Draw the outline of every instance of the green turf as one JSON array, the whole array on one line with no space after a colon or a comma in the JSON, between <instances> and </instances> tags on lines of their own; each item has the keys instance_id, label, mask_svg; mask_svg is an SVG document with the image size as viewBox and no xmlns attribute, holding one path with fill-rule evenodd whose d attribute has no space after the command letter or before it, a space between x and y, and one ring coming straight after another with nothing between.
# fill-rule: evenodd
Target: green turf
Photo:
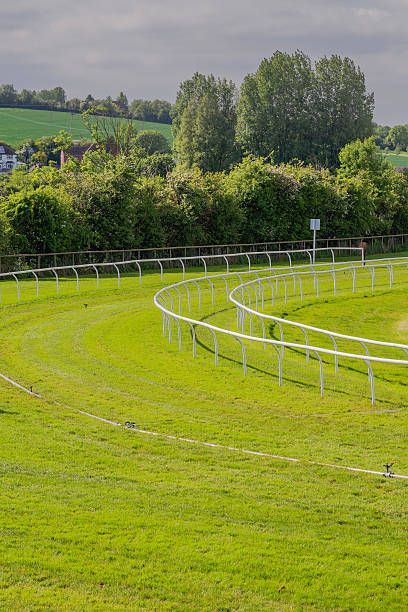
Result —
<instances>
[{"instance_id":1,"label":"green turf","mask_svg":"<svg viewBox=\"0 0 408 612\"><path fill-rule=\"evenodd\" d=\"M57 135L60 130L71 131L71 114L64 112L24 109L8 108L0 108L0 140L14 146L29 138L37 139L43 136L52 136ZM134 120L138 130L158 130L172 143L171 125ZM72 135L73 139L89 138L90 134L84 123L80 114L72 114Z\"/></svg>"},{"instance_id":2,"label":"green turf","mask_svg":"<svg viewBox=\"0 0 408 612\"><path fill-rule=\"evenodd\" d=\"M133 275L124 277L119 290L113 277L102 277L99 291L93 277L81 278L79 295L72 280L62 280L58 297L54 280L40 280L40 299L36 299L33 281L21 282L21 301L17 304L15 283L1 282L0 337L0 372L41 393L40 400L1 382L0 427L1 469L0 608L6 610L206 610L210 611L363 610L367 611L404 610L408 595L406 556L407 482L312 465L308 460L379 470L386 461L395 461L394 471L408 475L406 369L375 366L377 410L400 410L392 415L371 412L366 367L342 359L336 376L331 357L324 360L326 395L320 398L318 365L315 360L307 366L304 354L287 350L283 360L284 386L278 387L276 353L255 343L248 344L248 377L243 378L240 345L219 334L220 362L215 369L212 336L198 329L197 357L193 360L189 332L182 326L182 351L178 351L175 327L171 346L163 336L161 314L152 307L153 294L161 287L159 274L146 273L141 286ZM395 270L395 288L388 289L388 271L376 275L376 292L371 295L368 270L358 275L356 295L350 294L351 274L337 273L338 296L334 299L330 277L320 282L321 300L312 297L313 283L304 279L304 302L288 283L288 304L283 303L283 284L274 308L267 290L264 311L349 333L408 343L407 306L408 269ZM192 291L192 317L235 328L235 311L226 303L224 282L217 280L214 307L208 286L199 311L196 291ZM296 458L296 463L134 432L96 421L78 412L78 408L121 423L128 419L144 430ZM166 283L182 279L178 273L166 273ZM296 332L287 332L287 339L300 339ZM188 303L184 291L181 305L185 311ZM348 342L338 344L341 349L351 348Z\"/></svg>"},{"instance_id":3,"label":"green turf","mask_svg":"<svg viewBox=\"0 0 408 612\"><path fill-rule=\"evenodd\" d=\"M389 153L384 153L384 157L395 167L408 167L408 153L401 152L400 154L396 154L392 152L387 152Z\"/></svg>"}]
</instances>

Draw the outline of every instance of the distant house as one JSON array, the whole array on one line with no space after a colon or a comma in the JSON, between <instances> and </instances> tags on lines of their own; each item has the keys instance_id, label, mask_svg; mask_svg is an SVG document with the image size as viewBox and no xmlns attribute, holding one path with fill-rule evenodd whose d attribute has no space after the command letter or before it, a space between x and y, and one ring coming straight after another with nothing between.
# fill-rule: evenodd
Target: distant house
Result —
<instances>
[{"instance_id":1,"label":"distant house","mask_svg":"<svg viewBox=\"0 0 408 612\"><path fill-rule=\"evenodd\" d=\"M3 173L10 174L16 168L19 163L17 160L17 155L15 151L8 145L4 143L0 142L0 174L5 174Z\"/></svg>"},{"instance_id":2,"label":"distant house","mask_svg":"<svg viewBox=\"0 0 408 612\"><path fill-rule=\"evenodd\" d=\"M96 147L95 143L82 145L74 143L71 147L68 152L68 156L74 157L81 161L85 154L89 151L93 151ZM62 167L67 160L67 154L61 149L60 156L60 167Z\"/></svg>"},{"instance_id":3,"label":"distant house","mask_svg":"<svg viewBox=\"0 0 408 612\"><path fill-rule=\"evenodd\" d=\"M68 152L61 150L60 155L60 169L62 167L69 157L73 157L81 161L85 154L91 151L96 151L97 147L96 143L82 145L74 141L71 147ZM105 150L111 154L116 155L119 149L113 144L105 144Z\"/></svg>"}]
</instances>

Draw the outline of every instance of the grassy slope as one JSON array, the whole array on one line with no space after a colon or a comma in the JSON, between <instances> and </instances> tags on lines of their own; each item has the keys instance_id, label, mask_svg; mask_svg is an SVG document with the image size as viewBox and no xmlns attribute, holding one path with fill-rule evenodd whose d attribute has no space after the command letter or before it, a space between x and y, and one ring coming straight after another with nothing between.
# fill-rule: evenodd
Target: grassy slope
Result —
<instances>
[{"instance_id":1,"label":"grassy slope","mask_svg":"<svg viewBox=\"0 0 408 612\"><path fill-rule=\"evenodd\" d=\"M50 136L55 135L61 130L70 131L71 119L70 113L61 112L11 108L9 109L0 108L0 140L14 146L28 138L36 139L45 136ZM135 124L139 130L157 130L164 134L169 141L172 142L171 125L157 123L145 122L135 120ZM72 135L74 139L89 138L89 132L83 123L81 115L75 114L72 117Z\"/></svg>"},{"instance_id":2,"label":"grassy slope","mask_svg":"<svg viewBox=\"0 0 408 612\"><path fill-rule=\"evenodd\" d=\"M399 154L398 155L394 153L384 153L384 157L395 167L395 166L402 167L408 167L408 153L403 152Z\"/></svg>"},{"instance_id":3,"label":"grassy slope","mask_svg":"<svg viewBox=\"0 0 408 612\"><path fill-rule=\"evenodd\" d=\"M402 610L408 595L407 570L405 565L407 488L406 482L249 455L145 435L95 421L75 411L80 408L122 422L128 418L144 429L300 458L380 470L385 460L396 460L396 472L408 473L406 448L407 398L405 370L376 367L377 409L400 409L396 414L362 414L371 410L364 368L343 361L336 378L332 365L325 364L326 396L320 399L317 364L306 367L304 357L288 351L284 360L284 387L278 389L276 355L252 344L248 347L249 377L242 378L239 346L220 336L220 366L213 368L212 339L200 331L197 359L193 361L188 333L183 329L183 351L163 338L160 315L152 308L152 295L159 287L159 275L145 275L142 286L129 276L118 291L112 279L102 279L103 290L95 291L95 279L81 280L81 293L75 296L71 281L62 283L60 298L55 296L55 282L41 281L41 299L33 301L34 285L22 282L22 303L15 305L15 286L3 283L0 317L0 371L39 391L45 399L35 399L1 382L0 424L1 472L0 605L3 609L62 610ZM291 297L286 305L279 301L273 312L347 332L408 342L406 325L408 271L395 274L402 286L390 293L385 276L376 278L382 288L372 297L368 289L368 274L358 282L359 291L353 299L346 291L351 279L338 275L339 297L334 301L328 282L321 285L323 300L316 304L306 282L304 304ZM197 296L193 294L193 315L230 326L236 316L226 303L223 283L217 285L216 304L213 309L208 291L203 296L203 311L197 311Z\"/></svg>"}]
</instances>

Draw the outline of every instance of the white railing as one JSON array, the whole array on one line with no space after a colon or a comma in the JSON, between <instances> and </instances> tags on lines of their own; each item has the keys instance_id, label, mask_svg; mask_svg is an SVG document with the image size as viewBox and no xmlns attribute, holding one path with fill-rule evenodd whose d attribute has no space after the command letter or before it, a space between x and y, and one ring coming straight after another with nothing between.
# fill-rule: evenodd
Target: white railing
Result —
<instances>
[{"instance_id":1,"label":"white railing","mask_svg":"<svg viewBox=\"0 0 408 612\"><path fill-rule=\"evenodd\" d=\"M120 266L124 267L133 265L137 267L139 276L139 282L142 283L142 264L156 264L160 267L161 283L164 278L164 266L173 264L177 262L182 269L184 280L186 272L186 264L199 260L203 264L205 277L207 274L207 264L214 260L223 260L229 273L231 258L240 259L244 258L247 260L248 270L251 271L251 257L258 256L266 256L271 270L272 264L271 256L275 255L288 257L289 266L292 267L292 259L295 254L303 254L308 256L310 263L312 263L312 251L307 249L293 251L265 251L246 253L237 253L222 255L196 256L164 258L140 259L135 259L124 261L57 266L1 273L0 280L14 279L16 283L18 300L20 300L20 277L33 276L36 282L36 293L39 297L39 276L50 272L55 277L57 294L59 294L60 273L64 271L72 271L76 278L77 291L79 291L79 277L78 272L92 270L95 274L98 289L99 287L99 271L113 268L117 275L118 287L120 287L121 278L120 273ZM331 257L333 266L335 262L335 252L340 251L359 252L364 263L364 250L358 247L342 248L318 248L316 251L328 253ZM1 302L1 287L0 289L0 304Z\"/></svg>"},{"instance_id":2,"label":"white railing","mask_svg":"<svg viewBox=\"0 0 408 612\"><path fill-rule=\"evenodd\" d=\"M269 283L272 293L271 300L273 305L280 286L284 285L285 303L288 295L288 280L292 280L295 293L298 287L303 300L303 278L312 275L316 297L319 297L319 279L324 274L332 276L334 295L337 291L336 276L338 272L350 272L354 293L356 285L356 275L359 270L368 270L371 275L371 290L375 287L375 271L379 268L388 269L391 289L394 281L394 267L399 266L408 266L408 258L383 258L364 262L364 251L359 248L340 248L317 249L330 254L331 262L313 264L312 251L308 249L293 251L266 251L218 255L146 259L49 267L0 274L0 280L12 279L16 282L17 300L21 297L20 279L29 276L35 277L36 293L39 297L41 276L48 273L55 277L57 295L60 289L60 281L64 272L71 271L75 276L77 292L80 288L79 273L90 270L94 272L98 289L100 282L100 272L114 269L119 287L121 283L121 269L133 265L137 267L140 283L142 279L142 265L155 263L159 266L162 283L164 275L164 267L177 263L182 267L183 280L164 288L154 296L154 303L163 312L163 332L167 329L171 341L171 320L177 324L180 350L181 346L181 333L179 321L185 321L189 326L192 334L194 356L196 351L195 325L209 329L214 339L216 365L218 362L218 343L216 333L231 335L241 344L244 374L247 372L245 347L242 340L254 341L273 346L279 358L279 383L282 384L282 359L285 347L305 350L308 364L311 354L315 355L320 365L320 388L323 395L324 387L322 355L334 355L336 372L338 369L338 358L343 357L362 361L367 365L373 405L375 401L373 362L408 365L408 360L374 356L370 354L367 345L400 349L408 356L408 345L383 342L365 338L359 338L291 321L259 312L259 301L264 307L265 299L264 283ZM237 308L237 331L222 328L182 315L182 300L179 288L184 287L187 297L189 313L191 310L190 286L197 290L199 303L201 309L201 283L205 282L212 292L212 304L216 298L213 281L218 278L224 280L227 300ZM338 351L336 339L357 341L364 350L364 354ZM284 337L283 324L298 328L303 332L305 343L288 342ZM333 349L311 345L307 334L308 330L327 336L333 344ZM203 276L186 280L186 264L198 259L203 265ZM264 320L273 320L279 328L282 339L266 338ZM337 250L360 253L360 260L348 262L336 262L335 256ZM226 272L209 276L207 268L208 262L222 259L226 266ZM230 259L246 259L248 269L237 272L230 272ZM272 255L287 255L289 268L272 267ZM268 268L254 269L251 257L266 257ZM297 254L308 256L309 264L294 265L292 257ZM262 327L262 337L253 334L253 317L256 317ZM172 291L178 296L178 314L175 310ZM243 277L249 274L255 275L256 279L244 283ZM239 285L230 288L228 281L235 278L239 280ZM250 333L246 334L244 329L246 316L249 320ZM254 289L255 310L252 306L250 290ZM270 274L261 278L260 274ZM0 303L1 299L1 286L0 282Z\"/></svg>"},{"instance_id":3,"label":"white railing","mask_svg":"<svg viewBox=\"0 0 408 612\"><path fill-rule=\"evenodd\" d=\"M271 303L275 303L275 295L279 290L279 283L284 285L286 303L288 295L288 278L293 280L294 292L299 287L301 301L303 297L303 286L302 279L308 276L313 278L314 291L319 298L319 278L323 275L330 275L333 282L332 287L335 296L337 292L336 275L340 272L350 272L353 294L356 288L356 275L360 270L368 271L371 276L371 290L375 289L375 269L387 269L389 273L389 287L393 287L395 266L408 267L408 258L387 259L369 261L365 266L355 262L345 263L338 269L333 265L322 264L326 269L316 270L317 266L291 266L289 273L278 268L272 271L274 276L260 276L265 270L226 273L181 281L160 290L154 297L154 303L161 310L163 317L163 335L169 334L169 342L172 340L171 320L177 324L179 350L181 350L181 334L180 321L187 323L191 332L193 343L193 355L196 356L196 327L203 327L211 332L214 343L215 364L218 365L218 346L217 333L228 335L236 339L241 346L244 375L247 375L247 361L244 340L261 342L265 349L267 345L273 346L278 357L279 371L279 384L282 385L282 359L285 347L305 351L307 364L310 359L310 354L314 354L319 363L321 396L324 392L324 381L322 355L334 356L336 373L340 357L364 362L367 367L373 406L375 402L374 374L372 367L373 362L408 366L408 359L398 359L370 354L367 345L400 350L408 357L408 345L381 341L343 334L276 317L259 312L259 302L264 308L265 298L264 283L268 283L271 288ZM228 301L235 305L237 312L237 331L217 326L183 315L180 288L184 288L187 295L188 309L191 313L191 286L197 290L199 307L201 309L201 290L200 283L206 282L211 291L212 305L215 299L214 280L218 278L224 280ZM333 350L310 344L307 331L312 331L327 336L333 344ZM284 339L283 324L298 328L303 332L305 343L291 342ZM335 338L356 342L363 348L364 353L340 351ZM275 321L280 331L280 340L266 337L264 319ZM262 337L253 334L253 317L256 317L262 328ZM240 284L230 291L227 279L239 278ZM244 283L242 276L253 273L257 278ZM245 333L245 316L249 318L250 334ZM177 295L178 305L176 313L172 291ZM252 308L250 288L255 298L255 308Z\"/></svg>"}]
</instances>

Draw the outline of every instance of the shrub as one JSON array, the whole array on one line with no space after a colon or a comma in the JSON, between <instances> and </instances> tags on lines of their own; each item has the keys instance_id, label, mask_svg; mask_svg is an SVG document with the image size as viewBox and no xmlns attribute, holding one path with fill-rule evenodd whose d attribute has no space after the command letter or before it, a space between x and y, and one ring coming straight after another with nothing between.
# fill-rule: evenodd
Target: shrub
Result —
<instances>
[{"instance_id":1,"label":"shrub","mask_svg":"<svg viewBox=\"0 0 408 612\"><path fill-rule=\"evenodd\" d=\"M18 252L30 252L39 253L60 251L67 247L69 232L69 218L67 209L55 190L48 186L41 186L36 189L12 193L2 201L2 210L10 226L10 243L12 248Z\"/></svg>"}]
</instances>

